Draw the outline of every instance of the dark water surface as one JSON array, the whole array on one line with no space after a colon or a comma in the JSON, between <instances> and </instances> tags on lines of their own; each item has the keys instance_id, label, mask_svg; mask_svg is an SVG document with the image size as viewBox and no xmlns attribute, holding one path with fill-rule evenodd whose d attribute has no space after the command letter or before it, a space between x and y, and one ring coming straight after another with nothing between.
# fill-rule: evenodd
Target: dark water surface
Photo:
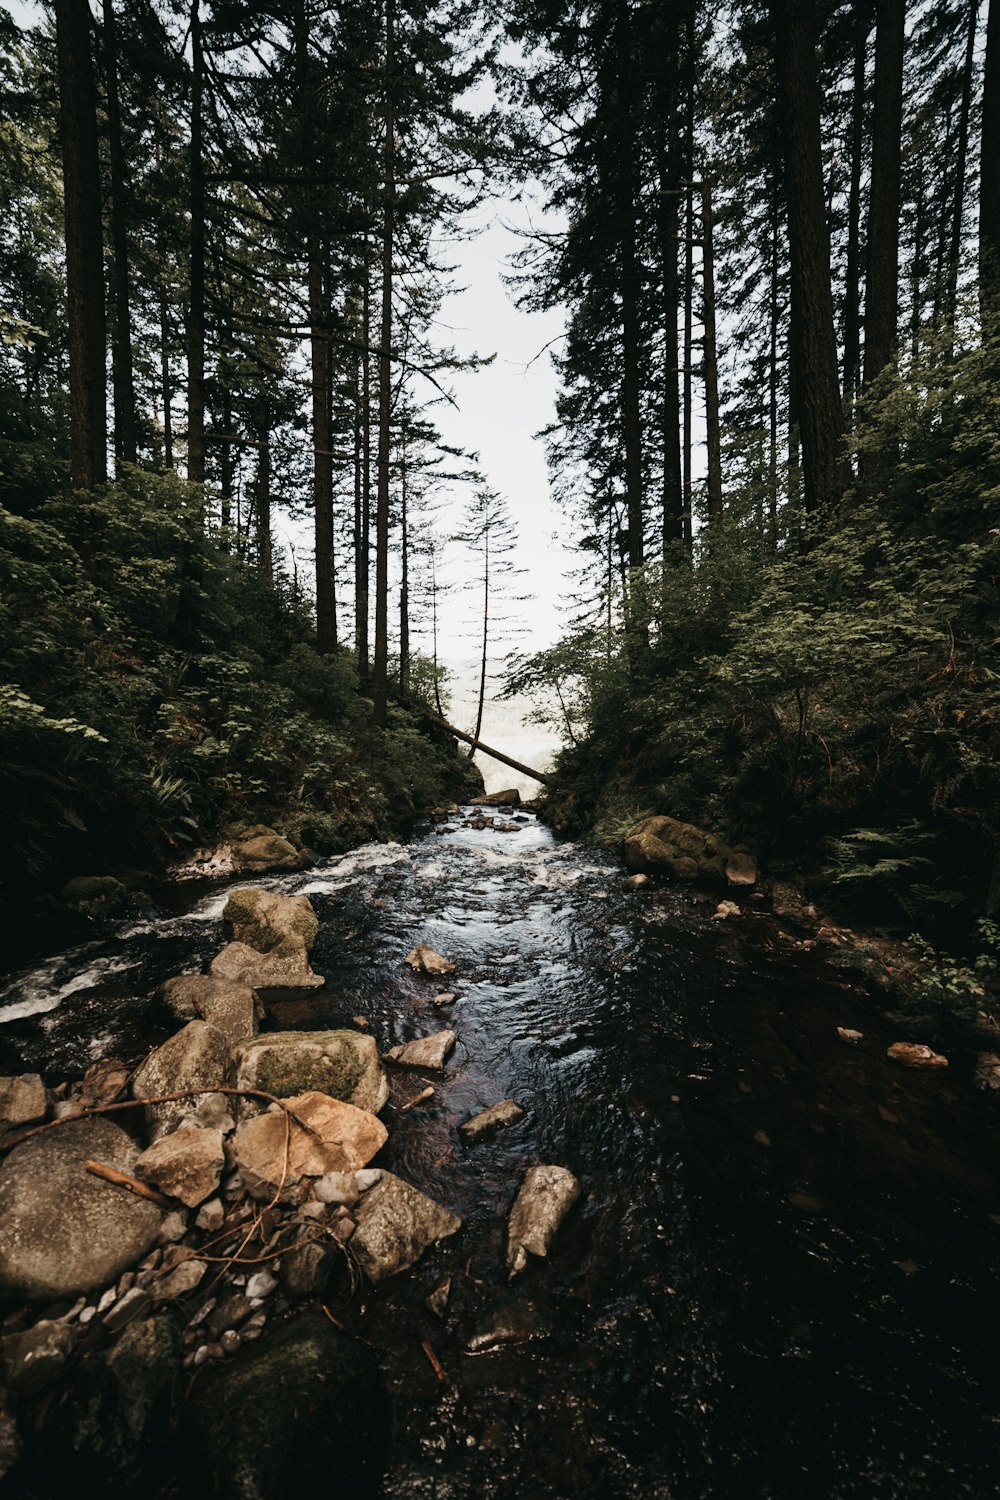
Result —
<instances>
[{"instance_id":1,"label":"dark water surface","mask_svg":"<svg viewBox=\"0 0 1000 1500\"><path fill-rule=\"evenodd\" d=\"M749 906L743 918L711 924L714 903L684 889L629 896L615 862L555 840L531 817L518 833L473 832L455 817L405 846L371 846L302 874L258 883L311 898L323 923L313 965L328 976L325 989L272 1003L269 1025L315 1029L366 1016L381 1049L450 1025L460 1038L443 1080L394 1073L384 1164L463 1216L464 1228L412 1271L329 1311L376 1348L398 1420L385 1495L446 1500L546 1497L986 1497L1000 1493L1000 1385L998 1381L1000 1208L995 1108L960 1075L909 1073L884 1060L885 1047L899 1036L844 979L783 939L774 920ZM133 1061L174 1028L147 997L163 977L202 966L221 946L224 887L178 888L174 913L130 925L14 977L0 993L0 1065L44 1066L51 1079L107 1054ZM571 1167L585 1190L550 1254L508 1285L503 1270L505 1218L526 1166L544 1162ZM529 1111L522 1123L474 1147L462 1144L455 1128L469 1114L509 1096ZM401 960L421 940L458 964L445 982L413 976ZM453 1293L443 1322L425 1310L422 1299L448 1275ZM431 1080L437 1093L429 1107L399 1110ZM866 1033L858 1050L837 1040L838 1024ZM448 988L460 997L447 1011L434 1008L433 996ZM450 1380L443 1385L421 1346L427 1341Z\"/></svg>"}]
</instances>

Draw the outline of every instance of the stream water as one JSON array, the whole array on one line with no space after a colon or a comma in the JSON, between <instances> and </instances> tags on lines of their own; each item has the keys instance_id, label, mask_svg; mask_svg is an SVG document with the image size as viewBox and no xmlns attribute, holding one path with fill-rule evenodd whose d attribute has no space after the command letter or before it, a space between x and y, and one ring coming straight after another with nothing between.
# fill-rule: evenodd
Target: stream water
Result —
<instances>
[{"instance_id":1,"label":"stream water","mask_svg":"<svg viewBox=\"0 0 1000 1500\"><path fill-rule=\"evenodd\" d=\"M299 875L263 879L265 887L311 897L322 923L313 965L328 976L324 990L272 997L268 1025L320 1029L365 1015L381 1048L451 1025L460 1039L441 1081L394 1073L384 1164L463 1217L463 1229L407 1274L330 1306L332 1315L375 1347L397 1414L385 1496L453 1500L552 1497L988 1497L1000 1487L1000 1384L997 1379L1000 1205L994 1105L959 1075L910 1073L884 1059L894 1033L858 989L782 936L774 919L750 905L741 918L711 923L714 902L684 888L631 895L614 860L558 842L527 814L518 833L473 832L457 815L403 845L370 846ZM43 1067L52 1081L105 1054L133 1061L175 1028L148 997L163 978L202 966L221 946L225 887L176 887L157 912L11 976L0 992L0 1066ZM503 1269L505 1219L526 1166L542 1162L571 1167L585 1190L547 1259L508 1284ZM523 1122L474 1147L461 1144L455 1127L472 1113L505 1097L526 1107ZM446 984L411 974L402 958L423 940L457 963ZM422 1299L449 1275L453 1292L443 1321L426 1311ZM400 1110L431 1080L436 1097L425 1106ZM854 1050L837 1040L838 1024L865 1033ZM446 987L460 998L443 1012L432 1001ZM426 1341L449 1377L443 1384L421 1346Z\"/></svg>"}]
</instances>

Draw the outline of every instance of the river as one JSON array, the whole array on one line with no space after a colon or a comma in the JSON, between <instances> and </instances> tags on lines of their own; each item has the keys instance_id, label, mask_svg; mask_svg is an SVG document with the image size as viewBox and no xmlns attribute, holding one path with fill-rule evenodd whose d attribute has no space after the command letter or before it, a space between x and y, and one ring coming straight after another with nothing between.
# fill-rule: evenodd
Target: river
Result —
<instances>
[{"instance_id":1,"label":"river","mask_svg":"<svg viewBox=\"0 0 1000 1500\"><path fill-rule=\"evenodd\" d=\"M453 1500L582 1496L682 1500L710 1497L979 1497L996 1494L1000 1472L1000 1390L997 1365L1000 1208L994 1102L975 1094L956 1068L945 1074L906 1072L884 1058L898 1034L845 978L783 937L774 919L750 903L741 918L711 922L714 901L685 887L632 895L614 858L559 842L527 814L518 833L474 832L458 815L428 827L406 845L368 846L299 875L263 879L265 887L311 897L322 923L313 965L328 976L324 990L274 997L268 1024L315 1029L366 1017L382 1049L449 1024L460 1039L431 1105L400 1111L427 1081L395 1073L383 1163L462 1216L464 1228L409 1273L329 1307L376 1349L397 1413L385 1496ZM154 913L9 977L0 995L0 1062L67 1076L102 1054L134 1061L173 1028L148 997L164 977L200 966L221 947L224 887L176 886ZM542 1162L571 1167L584 1191L549 1255L509 1285L502 1270L505 1218L526 1166ZM474 1147L461 1144L455 1127L473 1112L506 1097L526 1107L525 1121ZM409 973L402 958L420 940L454 960L456 1003L443 1013L431 1001L442 985ZM449 1275L453 1292L443 1321L431 1316L422 1299ZM837 1025L865 1033L859 1048L843 1046ZM427 1342L449 1378L442 1384L421 1346Z\"/></svg>"}]
</instances>

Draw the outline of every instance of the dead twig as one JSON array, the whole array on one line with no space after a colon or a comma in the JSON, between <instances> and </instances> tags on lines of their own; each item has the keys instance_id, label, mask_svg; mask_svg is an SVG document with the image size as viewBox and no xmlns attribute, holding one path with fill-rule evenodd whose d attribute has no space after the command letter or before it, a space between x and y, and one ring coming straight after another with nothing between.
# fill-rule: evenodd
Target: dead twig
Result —
<instances>
[{"instance_id":1,"label":"dead twig","mask_svg":"<svg viewBox=\"0 0 1000 1500\"><path fill-rule=\"evenodd\" d=\"M421 1344L422 1349L431 1365L438 1380L443 1384L449 1384L449 1377L437 1357L433 1349L427 1340L423 1340Z\"/></svg>"},{"instance_id":2,"label":"dead twig","mask_svg":"<svg viewBox=\"0 0 1000 1500\"><path fill-rule=\"evenodd\" d=\"M86 1170L93 1175L115 1185L120 1186L166 1210L172 1209L174 1201L132 1176L107 1165L88 1159L84 1164Z\"/></svg>"}]
</instances>

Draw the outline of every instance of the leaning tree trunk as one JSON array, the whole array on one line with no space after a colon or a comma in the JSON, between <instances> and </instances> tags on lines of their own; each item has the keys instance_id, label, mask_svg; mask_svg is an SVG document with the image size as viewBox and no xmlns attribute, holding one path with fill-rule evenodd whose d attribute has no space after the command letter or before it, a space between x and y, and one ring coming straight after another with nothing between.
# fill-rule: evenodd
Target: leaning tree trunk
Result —
<instances>
[{"instance_id":1,"label":"leaning tree trunk","mask_svg":"<svg viewBox=\"0 0 1000 1500\"><path fill-rule=\"evenodd\" d=\"M126 187L127 171L123 140L118 75L117 26L112 0L103 0L103 33L110 172L110 206L112 257L111 277L114 320L112 347L112 379L114 399L115 454L117 463L135 464L137 460L137 434L130 304L130 273L128 251Z\"/></svg>"},{"instance_id":2,"label":"leaning tree trunk","mask_svg":"<svg viewBox=\"0 0 1000 1500\"><path fill-rule=\"evenodd\" d=\"M70 393L71 478L75 488L86 490L107 481L106 426L106 337L101 196L95 92L91 46L91 13L87 0L55 0L56 40L60 100L60 124L64 193Z\"/></svg>"},{"instance_id":3,"label":"leaning tree trunk","mask_svg":"<svg viewBox=\"0 0 1000 1500\"><path fill-rule=\"evenodd\" d=\"M830 507L842 496L848 482L831 283L830 243L826 212L820 119L820 97L816 52L815 0L769 0L780 106L786 175L793 316L795 322L804 500L808 512Z\"/></svg>"},{"instance_id":4,"label":"leaning tree trunk","mask_svg":"<svg viewBox=\"0 0 1000 1500\"><path fill-rule=\"evenodd\" d=\"M376 729L384 729L387 722L388 672L388 561L389 539L389 465L390 455L392 300L395 211L394 107L393 92L394 50L394 0L386 0L385 19L385 131L383 196L382 296L379 357L379 420L376 513L376 570L375 637L373 671L373 722Z\"/></svg>"}]
</instances>

